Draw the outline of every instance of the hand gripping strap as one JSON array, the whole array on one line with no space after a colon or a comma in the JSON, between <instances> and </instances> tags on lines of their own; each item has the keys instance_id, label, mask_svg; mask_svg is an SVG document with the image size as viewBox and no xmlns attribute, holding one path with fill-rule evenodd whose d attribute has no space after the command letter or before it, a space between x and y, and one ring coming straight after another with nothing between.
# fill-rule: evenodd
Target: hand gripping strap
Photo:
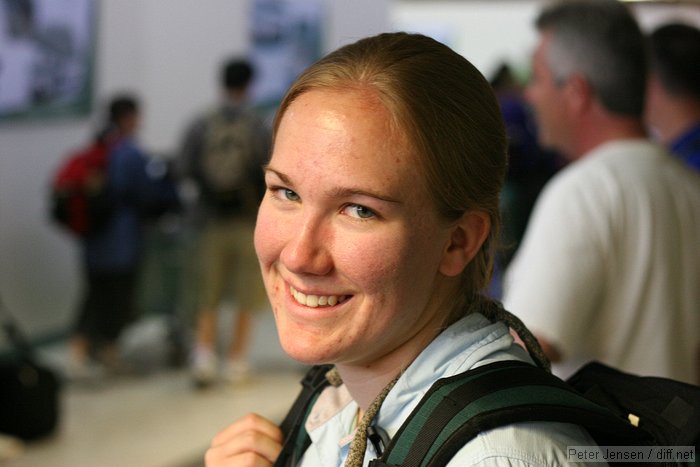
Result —
<instances>
[{"instance_id":1,"label":"hand gripping strap","mask_svg":"<svg viewBox=\"0 0 700 467\"><path fill-rule=\"evenodd\" d=\"M309 412L315 401L325 387L329 385L325 375L331 369L333 365L316 365L309 370L301 381L302 389L300 393L280 426L284 436L284 442L282 450L273 467L294 466L311 443L309 437L304 427Z\"/></svg>"}]
</instances>

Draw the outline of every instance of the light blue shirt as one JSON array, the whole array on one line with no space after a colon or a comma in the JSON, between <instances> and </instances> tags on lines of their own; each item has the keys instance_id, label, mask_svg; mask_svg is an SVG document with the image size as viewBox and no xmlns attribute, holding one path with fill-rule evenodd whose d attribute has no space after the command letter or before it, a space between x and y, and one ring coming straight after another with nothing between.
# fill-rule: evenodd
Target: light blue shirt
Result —
<instances>
[{"instance_id":1,"label":"light blue shirt","mask_svg":"<svg viewBox=\"0 0 700 467\"><path fill-rule=\"evenodd\" d=\"M505 360L531 361L526 352L514 342L506 326L501 323L492 323L480 314L471 314L446 329L417 357L400 378L385 400L376 418L376 424L393 437L423 396L435 381L493 362ZM566 456L566 446L587 446L595 444L586 431L574 424L533 422L516 424L488 431L466 444L447 466L538 466L589 465L569 462ZM352 399L344 386L326 388L313 408L307 420L306 427L312 441L301 462L300 466L342 466L347 456L352 438L352 428L358 406ZM378 456L369 442L363 466Z\"/></svg>"}]
</instances>

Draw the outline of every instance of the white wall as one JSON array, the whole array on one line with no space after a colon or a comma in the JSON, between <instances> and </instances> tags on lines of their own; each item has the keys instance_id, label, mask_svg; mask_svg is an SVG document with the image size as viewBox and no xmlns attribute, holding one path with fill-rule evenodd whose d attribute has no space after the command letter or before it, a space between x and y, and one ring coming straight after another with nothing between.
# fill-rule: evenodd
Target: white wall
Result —
<instances>
[{"instance_id":1,"label":"white wall","mask_svg":"<svg viewBox=\"0 0 700 467\"><path fill-rule=\"evenodd\" d=\"M526 65L529 60L529 51L535 43L536 35L532 27L532 20L539 9L540 1L532 0L474 0L457 2L449 0L438 0L434 1L400 1L392 11L391 21L393 27L413 32L418 32L430 35L448 45L465 57L488 77L499 60Z\"/></svg>"},{"instance_id":2,"label":"white wall","mask_svg":"<svg viewBox=\"0 0 700 467\"><path fill-rule=\"evenodd\" d=\"M468 59L487 77L491 75L500 61L505 60L514 65L516 70L528 69L531 53L538 38L533 26L534 19L547 0L466 0L462 1L446 0L417 1L413 0L403 0L395 3L391 10L391 22L393 28L402 29L429 34L449 45ZM671 20L683 20L700 26L700 4L667 4L633 3L633 9L643 29L647 31L660 23Z\"/></svg>"},{"instance_id":3,"label":"white wall","mask_svg":"<svg viewBox=\"0 0 700 467\"><path fill-rule=\"evenodd\" d=\"M700 3L696 1L694 5L690 5L688 1L686 4L665 4L642 3L633 5L638 20L643 30L648 31L663 23L674 21L678 21L690 23L700 28Z\"/></svg>"},{"instance_id":4,"label":"white wall","mask_svg":"<svg viewBox=\"0 0 700 467\"><path fill-rule=\"evenodd\" d=\"M247 30L249 0L103 0L99 3L95 112L86 118L0 125L0 298L31 337L39 337L66 330L74 320L74 311L82 285L79 268L79 251L74 241L48 222L46 187L51 174L68 151L88 139L99 117L97 112L114 92L131 91L140 96L143 102L143 128L140 136L146 149L157 154L172 153L178 145L181 131L192 116L216 100L218 66L225 57L245 52L249 45ZM358 37L387 30L389 0L325 0L328 18L324 49L329 50Z\"/></svg>"}]
</instances>

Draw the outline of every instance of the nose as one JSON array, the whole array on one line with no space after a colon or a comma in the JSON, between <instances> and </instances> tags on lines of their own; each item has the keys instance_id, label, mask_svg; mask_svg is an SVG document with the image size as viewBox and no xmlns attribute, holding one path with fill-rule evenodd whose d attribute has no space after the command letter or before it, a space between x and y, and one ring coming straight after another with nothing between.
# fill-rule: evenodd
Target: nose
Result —
<instances>
[{"instance_id":1,"label":"nose","mask_svg":"<svg viewBox=\"0 0 700 467\"><path fill-rule=\"evenodd\" d=\"M321 221L308 216L290 232L289 239L281 253L281 260L285 267L291 272L298 274L324 275L329 273L333 268L332 256L330 252L331 244L331 237Z\"/></svg>"}]
</instances>

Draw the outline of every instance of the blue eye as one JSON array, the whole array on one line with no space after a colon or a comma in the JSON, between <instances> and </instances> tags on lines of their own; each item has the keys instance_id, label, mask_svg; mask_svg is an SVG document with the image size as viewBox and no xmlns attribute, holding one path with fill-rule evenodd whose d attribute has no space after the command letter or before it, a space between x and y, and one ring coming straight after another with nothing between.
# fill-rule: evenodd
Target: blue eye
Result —
<instances>
[{"instance_id":1,"label":"blue eye","mask_svg":"<svg viewBox=\"0 0 700 467\"><path fill-rule=\"evenodd\" d=\"M351 216L356 217L360 219L370 219L377 216L371 209L361 205L349 205L345 208Z\"/></svg>"},{"instance_id":2,"label":"blue eye","mask_svg":"<svg viewBox=\"0 0 700 467\"><path fill-rule=\"evenodd\" d=\"M278 198L284 200L297 201L301 198L294 191L287 188L277 188L273 190Z\"/></svg>"},{"instance_id":3,"label":"blue eye","mask_svg":"<svg viewBox=\"0 0 700 467\"><path fill-rule=\"evenodd\" d=\"M289 189L284 189L284 194L285 198L290 200L295 201L299 200L300 198L297 193Z\"/></svg>"}]
</instances>

